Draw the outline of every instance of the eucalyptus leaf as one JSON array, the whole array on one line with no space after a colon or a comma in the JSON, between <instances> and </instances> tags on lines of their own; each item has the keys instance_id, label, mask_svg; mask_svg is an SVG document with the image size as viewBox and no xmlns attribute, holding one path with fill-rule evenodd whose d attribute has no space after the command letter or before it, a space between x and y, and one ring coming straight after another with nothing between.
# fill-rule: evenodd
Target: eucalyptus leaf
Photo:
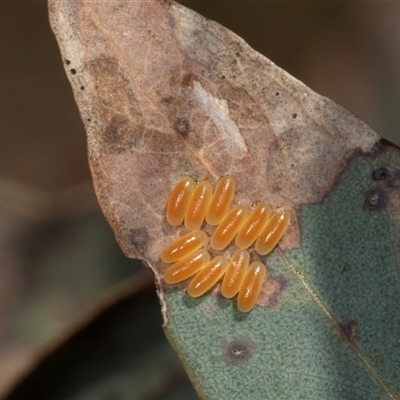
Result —
<instances>
[{"instance_id":1,"label":"eucalyptus leaf","mask_svg":"<svg viewBox=\"0 0 400 400\"><path fill-rule=\"evenodd\" d=\"M142 259L154 272L164 318L165 332L184 364L200 397L207 399L400 399L399 244L399 148L387 142L362 121L332 101L317 94L248 46L243 40L225 28L171 1L124 2L63 2L49 0L50 19L88 136L89 158L98 200L126 256ZM232 175L237 181L236 201L250 206L257 200L266 201L274 207L281 205L291 210L291 225L277 249L265 259L269 272L256 307L247 315L236 310L235 301L223 299L216 290L198 299L192 299L185 292L185 285L169 286L163 282L162 275L167 267L158 257L162 248L185 230L167 225L164 209L171 189L184 174L198 180L209 178L214 184L221 175Z\"/></svg>"}]
</instances>

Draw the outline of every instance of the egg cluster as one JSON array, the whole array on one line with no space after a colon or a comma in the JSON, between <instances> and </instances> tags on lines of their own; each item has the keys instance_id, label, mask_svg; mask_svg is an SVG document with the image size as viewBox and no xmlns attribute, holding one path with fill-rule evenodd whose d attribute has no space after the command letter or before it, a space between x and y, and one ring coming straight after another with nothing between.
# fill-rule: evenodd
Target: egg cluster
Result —
<instances>
[{"instance_id":1,"label":"egg cluster","mask_svg":"<svg viewBox=\"0 0 400 400\"><path fill-rule=\"evenodd\" d=\"M173 226L178 226L183 223L190 232L175 240L162 250L160 256L163 262L173 264L166 269L163 278L167 284L177 284L192 277L187 289L190 296L199 297L209 290L222 278L220 293L227 298L231 298L238 294L237 303L239 311L249 312L255 304L267 273L265 265L259 261L250 262L250 255L246 249L254 244L254 250L262 256L270 253L285 233L290 221L290 212L286 209L280 208L273 212L267 203L258 203L250 212L245 205L237 205L229 210L235 191L235 179L226 175L218 181L214 191L210 182L205 180L197 184L191 177L185 177L180 180L172 191L168 202L166 215L168 223ZM222 251L234 240L238 248L229 259L222 255L218 255L212 259L209 252L205 248L208 244L213 250ZM205 220L210 225L216 227L210 238L200 229Z\"/></svg>"}]
</instances>

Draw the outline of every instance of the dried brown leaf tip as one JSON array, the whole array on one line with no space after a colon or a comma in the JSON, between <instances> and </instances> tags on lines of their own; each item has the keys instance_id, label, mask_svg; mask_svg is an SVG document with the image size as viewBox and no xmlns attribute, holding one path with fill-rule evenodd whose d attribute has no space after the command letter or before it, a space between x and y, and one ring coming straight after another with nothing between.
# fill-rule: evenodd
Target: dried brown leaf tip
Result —
<instances>
[{"instance_id":1,"label":"dried brown leaf tip","mask_svg":"<svg viewBox=\"0 0 400 400\"><path fill-rule=\"evenodd\" d=\"M215 182L223 175L233 175L238 184L237 197L241 202L232 213L231 217L238 225L255 212L265 219L269 207L262 205L256 210L245 209L246 199L266 199L273 204L283 204L292 211L291 224L280 245L287 249L297 248L302 244L296 211L299 205L320 202L332 189L351 156L360 151L369 152L380 138L363 122L330 100L320 96L252 49L239 37L225 28L174 2L157 0L141 1L65 1L49 0L51 24L59 43L66 70L87 132L90 166L99 203L121 247L127 256L145 260L157 275L164 269L159 260L159 253L177 232L165 221L165 206L171 188L182 176L207 177L211 179L192 188L202 195L206 204L210 191L210 182ZM216 235L210 237L210 245L218 246L221 221L206 212L207 231L212 226ZM198 204L185 223L192 230L204 211L204 204ZM239 235L234 240L238 247L246 247L246 238ZM273 218L286 220L285 213ZM189 192L194 183L186 183Z\"/></svg>"},{"instance_id":2,"label":"dried brown leaf tip","mask_svg":"<svg viewBox=\"0 0 400 400\"><path fill-rule=\"evenodd\" d=\"M267 273L267 267L259 261L250 262L250 255L247 249L255 243L255 251L262 256L271 252L283 236L290 222L290 212L286 209L280 208L273 212L267 203L258 203L249 214L247 207L243 205L237 205L230 209L234 194L236 183L232 177L226 176L219 180L214 191L210 182L206 180L196 184L192 178L186 176L178 182L172 191L167 206L166 218L170 225L178 226L184 223L189 232L175 240L162 250L160 257L164 263L173 263L165 270L163 278L167 284L176 284L190 279L187 289L188 294L193 297L201 296L211 289L222 279L220 293L227 298L232 298L237 295L238 310L248 313L255 305ZM214 253L225 250L234 239L238 248L229 258L219 253L211 257L209 250ZM215 226L210 239L206 232L201 229L205 220L210 225Z\"/></svg>"}]
</instances>

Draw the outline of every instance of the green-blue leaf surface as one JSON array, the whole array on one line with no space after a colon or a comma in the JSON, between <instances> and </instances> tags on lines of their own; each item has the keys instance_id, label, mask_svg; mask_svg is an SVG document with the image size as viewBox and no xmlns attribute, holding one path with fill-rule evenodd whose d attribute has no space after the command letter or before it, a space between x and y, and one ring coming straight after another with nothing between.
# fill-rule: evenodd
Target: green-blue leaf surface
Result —
<instances>
[{"instance_id":1,"label":"green-blue leaf surface","mask_svg":"<svg viewBox=\"0 0 400 400\"><path fill-rule=\"evenodd\" d=\"M284 288L282 295L266 308L257 307L249 314L241 314L233 303L214 293L199 299L191 299L183 290L176 290L165 297L168 309L169 324L166 331L181 353L197 385L197 389L205 398L220 399L373 399L400 398L400 275L399 262L400 216L399 208L400 190L400 153L395 146L384 145L374 156L358 155L351 160L332 191L319 204L300 206L300 219L302 238L302 248L286 252L276 251L266 259L271 274Z\"/></svg>"}]
</instances>

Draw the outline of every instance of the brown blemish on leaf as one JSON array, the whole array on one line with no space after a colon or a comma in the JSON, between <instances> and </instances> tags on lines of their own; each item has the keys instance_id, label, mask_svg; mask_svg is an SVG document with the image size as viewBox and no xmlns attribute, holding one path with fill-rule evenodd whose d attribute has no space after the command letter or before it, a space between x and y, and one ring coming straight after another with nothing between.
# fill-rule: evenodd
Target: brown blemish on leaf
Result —
<instances>
[{"instance_id":1,"label":"brown blemish on leaf","mask_svg":"<svg viewBox=\"0 0 400 400\"><path fill-rule=\"evenodd\" d=\"M250 203L256 199L290 208L292 212L292 224L281 245L285 249L301 245L296 213L298 205L318 202L330 191L349 158L356 152L369 152L380 138L367 125L336 104L314 92L253 50L241 39L223 27L175 3L156 0L144 2L96 2L88 1L64 2L49 0L51 24L59 42L62 56L71 63L65 66L87 131L90 165L99 202L123 250L128 256L144 258L157 274L160 249L174 236L173 230L168 238L162 234L166 201L173 185L185 174L198 180L209 178L214 184L221 175L233 175L237 181L237 202ZM144 247L132 240L132 230L146 228L148 238ZM71 66L80 73L70 75Z\"/></svg>"},{"instance_id":2,"label":"brown blemish on leaf","mask_svg":"<svg viewBox=\"0 0 400 400\"><path fill-rule=\"evenodd\" d=\"M396 170L392 172L392 173L389 177L386 182L387 186L390 190L393 189L399 189L400 187L400 171L398 170Z\"/></svg>"},{"instance_id":3,"label":"brown blemish on leaf","mask_svg":"<svg viewBox=\"0 0 400 400\"><path fill-rule=\"evenodd\" d=\"M353 320L345 321L341 323L334 319L332 319L333 326L342 341L354 352L358 352L357 343L358 336L357 325L356 321Z\"/></svg>"},{"instance_id":4,"label":"brown blemish on leaf","mask_svg":"<svg viewBox=\"0 0 400 400\"><path fill-rule=\"evenodd\" d=\"M355 344L358 335L357 334L357 326L356 321L352 320L348 321L345 321L340 324L340 327L339 332L341 336L345 338L345 341Z\"/></svg>"},{"instance_id":5,"label":"brown blemish on leaf","mask_svg":"<svg viewBox=\"0 0 400 400\"><path fill-rule=\"evenodd\" d=\"M185 73L182 78L182 82L181 83L182 87L193 87L193 82L195 81L199 81L199 77L195 75L192 73Z\"/></svg>"},{"instance_id":6,"label":"brown blemish on leaf","mask_svg":"<svg viewBox=\"0 0 400 400\"><path fill-rule=\"evenodd\" d=\"M131 242L134 247L136 247L138 252L141 253L145 254L147 252L145 251L149 241L149 235L148 235L146 227L139 227L141 228L132 229L131 232Z\"/></svg>"},{"instance_id":7,"label":"brown blemish on leaf","mask_svg":"<svg viewBox=\"0 0 400 400\"><path fill-rule=\"evenodd\" d=\"M125 150L129 150L131 139L130 120L125 117L121 115L114 115L105 130L103 137L104 143L108 149L119 152Z\"/></svg>"},{"instance_id":8,"label":"brown blemish on leaf","mask_svg":"<svg viewBox=\"0 0 400 400\"><path fill-rule=\"evenodd\" d=\"M229 344L226 351L226 355L227 361L233 364L243 363L252 357L250 346L245 342L238 340L239 341L234 341Z\"/></svg>"},{"instance_id":9,"label":"brown blemish on leaf","mask_svg":"<svg viewBox=\"0 0 400 400\"><path fill-rule=\"evenodd\" d=\"M174 127L177 132L184 137L188 135L190 130L190 125L189 121L185 118L182 117L177 119L174 124Z\"/></svg>"},{"instance_id":10,"label":"brown blemish on leaf","mask_svg":"<svg viewBox=\"0 0 400 400\"><path fill-rule=\"evenodd\" d=\"M380 156L388 151L392 148L397 146L390 142L385 139L381 138L382 139L378 140L371 150L369 157L372 159L376 158Z\"/></svg>"},{"instance_id":11,"label":"brown blemish on leaf","mask_svg":"<svg viewBox=\"0 0 400 400\"><path fill-rule=\"evenodd\" d=\"M378 211L382 209L386 206L386 195L384 191L380 188L373 188L375 189L368 190L365 194L364 203L364 207L369 210L374 211Z\"/></svg>"},{"instance_id":12,"label":"brown blemish on leaf","mask_svg":"<svg viewBox=\"0 0 400 400\"><path fill-rule=\"evenodd\" d=\"M115 59L100 57L87 64L87 71L95 85L94 92L96 96L94 103L97 109L101 114L101 120L104 121L105 127L96 138L96 144L101 144L101 148L106 152L128 150L132 148L141 148L148 129L142 125L143 116L140 107L139 102L131 88L131 82L125 71ZM135 128L135 135L131 134Z\"/></svg>"},{"instance_id":13,"label":"brown blemish on leaf","mask_svg":"<svg viewBox=\"0 0 400 400\"><path fill-rule=\"evenodd\" d=\"M284 291L287 287L287 281L281 276L275 276L270 272L268 276L264 283L257 303L262 306L275 309L279 307L281 303L282 295Z\"/></svg>"},{"instance_id":14,"label":"brown blemish on leaf","mask_svg":"<svg viewBox=\"0 0 400 400\"><path fill-rule=\"evenodd\" d=\"M387 194L388 200L388 204L387 208L391 214L391 218L396 224L400 225L400 170L395 170L390 174L390 178L384 183L386 183L385 190Z\"/></svg>"},{"instance_id":15,"label":"brown blemish on leaf","mask_svg":"<svg viewBox=\"0 0 400 400\"><path fill-rule=\"evenodd\" d=\"M389 173L388 169L384 167L380 167L373 170L371 176L373 180L381 181L386 180L388 179L390 174Z\"/></svg>"}]
</instances>

